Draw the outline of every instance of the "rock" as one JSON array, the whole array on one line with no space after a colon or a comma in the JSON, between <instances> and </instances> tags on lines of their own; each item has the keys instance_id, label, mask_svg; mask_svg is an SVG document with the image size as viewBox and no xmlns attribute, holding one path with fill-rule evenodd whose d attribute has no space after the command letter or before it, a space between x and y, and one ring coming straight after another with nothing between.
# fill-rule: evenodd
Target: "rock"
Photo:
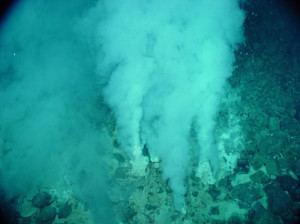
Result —
<instances>
[{"instance_id":1,"label":"rock","mask_svg":"<svg viewBox=\"0 0 300 224\"><path fill-rule=\"evenodd\" d=\"M59 206L58 217L59 219L64 218L66 218L71 214L72 210L72 206L67 203L66 203L61 206Z\"/></svg>"},{"instance_id":2,"label":"rock","mask_svg":"<svg viewBox=\"0 0 300 224\"><path fill-rule=\"evenodd\" d=\"M117 161L121 163L125 162L125 158L123 157L124 156L119 153L114 153L113 156Z\"/></svg>"},{"instance_id":3,"label":"rock","mask_svg":"<svg viewBox=\"0 0 300 224\"><path fill-rule=\"evenodd\" d=\"M231 181L232 177L231 176L227 176L219 180L218 185L218 187L224 191L231 191L232 189Z\"/></svg>"},{"instance_id":4,"label":"rock","mask_svg":"<svg viewBox=\"0 0 300 224\"><path fill-rule=\"evenodd\" d=\"M56 209L53 207L48 206L43 208L42 208L39 213L37 219L37 224L52 224L55 218L56 214Z\"/></svg>"},{"instance_id":5,"label":"rock","mask_svg":"<svg viewBox=\"0 0 300 224\"><path fill-rule=\"evenodd\" d=\"M289 219L292 215L291 209L292 205L292 202L290 196L286 193L283 190L277 182L275 182L270 184L265 187L265 192L266 192L268 208L271 212L280 216L285 220Z\"/></svg>"},{"instance_id":6,"label":"rock","mask_svg":"<svg viewBox=\"0 0 300 224\"><path fill-rule=\"evenodd\" d=\"M264 165L266 158L266 156L260 154L256 154L251 161L251 164L254 170L258 170L259 169Z\"/></svg>"},{"instance_id":7,"label":"rock","mask_svg":"<svg viewBox=\"0 0 300 224\"><path fill-rule=\"evenodd\" d=\"M249 183L240 184L234 187L230 193L231 198L237 200L246 204L246 206L248 206L253 202L257 200L262 197L262 193L260 189L256 186L248 182Z\"/></svg>"},{"instance_id":8,"label":"rock","mask_svg":"<svg viewBox=\"0 0 300 224\"><path fill-rule=\"evenodd\" d=\"M145 144L142 150L142 155L146 157L150 158L150 154L147 146Z\"/></svg>"},{"instance_id":9,"label":"rock","mask_svg":"<svg viewBox=\"0 0 300 224\"><path fill-rule=\"evenodd\" d=\"M123 210L122 215L123 218L125 223L130 223L130 220L134 219L133 218L137 213L133 207L132 206L128 206Z\"/></svg>"},{"instance_id":10,"label":"rock","mask_svg":"<svg viewBox=\"0 0 300 224\"><path fill-rule=\"evenodd\" d=\"M296 112L294 118L299 121L297 122L300 122L300 102L299 102L295 109L296 109Z\"/></svg>"},{"instance_id":11,"label":"rock","mask_svg":"<svg viewBox=\"0 0 300 224\"><path fill-rule=\"evenodd\" d=\"M239 173L243 173L245 174L249 172L249 169L250 165L248 160L244 159L238 159L237 161L237 165L235 169L235 172Z\"/></svg>"},{"instance_id":12,"label":"rock","mask_svg":"<svg viewBox=\"0 0 300 224\"><path fill-rule=\"evenodd\" d=\"M296 202L300 202L300 190L299 186L297 186L295 187L289 188L288 191L290 195L292 200Z\"/></svg>"},{"instance_id":13,"label":"rock","mask_svg":"<svg viewBox=\"0 0 300 224\"><path fill-rule=\"evenodd\" d=\"M108 190L108 195L111 201L116 203L118 202L127 200L130 196L136 189L138 186L142 185L140 180L131 180L125 183L116 181L117 180L113 179L110 184L111 187Z\"/></svg>"},{"instance_id":14,"label":"rock","mask_svg":"<svg viewBox=\"0 0 300 224\"><path fill-rule=\"evenodd\" d=\"M237 214L232 214L234 215L231 215L227 221L227 224L243 224L244 222L242 220Z\"/></svg>"},{"instance_id":15,"label":"rock","mask_svg":"<svg viewBox=\"0 0 300 224\"><path fill-rule=\"evenodd\" d=\"M211 224L226 224L226 220L225 220L211 219ZM196 223L196 222L195 221L195 223Z\"/></svg>"},{"instance_id":16,"label":"rock","mask_svg":"<svg viewBox=\"0 0 300 224\"><path fill-rule=\"evenodd\" d=\"M296 176L297 174L297 172L295 168L296 168L297 164L297 160L293 154L292 150L289 148L288 148L284 150L282 154L283 158L284 159L285 159L288 164L287 170L292 169ZM300 163L299 164L300 166Z\"/></svg>"},{"instance_id":17,"label":"rock","mask_svg":"<svg viewBox=\"0 0 300 224\"><path fill-rule=\"evenodd\" d=\"M295 135L294 139L289 146L290 147L290 151L291 155L292 155L296 158L294 159L298 159L299 161L300 155L300 133L296 135ZM291 167L295 168L295 164L294 163ZM300 125L299 126L300 128Z\"/></svg>"},{"instance_id":18,"label":"rock","mask_svg":"<svg viewBox=\"0 0 300 224\"><path fill-rule=\"evenodd\" d=\"M198 192L197 191L193 191L192 194L193 197L197 197L198 196Z\"/></svg>"},{"instance_id":19,"label":"rock","mask_svg":"<svg viewBox=\"0 0 300 224\"><path fill-rule=\"evenodd\" d=\"M255 79L254 73L252 72L246 72L248 73L244 73L241 77L240 82L242 84L246 84L254 81Z\"/></svg>"},{"instance_id":20,"label":"rock","mask_svg":"<svg viewBox=\"0 0 300 224\"><path fill-rule=\"evenodd\" d=\"M258 127L267 127L268 125L268 117L266 113L261 112L254 120L255 125Z\"/></svg>"},{"instance_id":21,"label":"rock","mask_svg":"<svg viewBox=\"0 0 300 224\"><path fill-rule=\"evenodd\" d=\"M291 141L290 135L286 132L280 131L276 131L278 132L273 133L271 138L272 142L272 144L268 151L268 154L275 156L276 156L283 151L283 149L287 147L289 145L291 145L290 139Z\"/></svg>"},{"instance_id":22,"label":"rock","mask_svg":"<svg viewBox=\"0 0 300 224\"><path fill-rule=\"evenodd\" d=\"M115 170L114 177L114 178L121 179L125 179L128 175L130 171L130 168L128 167L119 167Z\"/></svg>"},{"instance_id":23,"label":"rock","mask_svg":"<svg viewBox=\"0 0 300 224\"><path fill-rule=\"evenodd\" d=\"M157 208L157 206L149 204L146 204L145 207L146 210L156 210Z\"/></svg>"},{"instance_id":24,"label":"rock","mask_svg":"<svg viewBox=\"0 0 300 224\"><path fill-rule=\"evenodd\" d=\"M289 107L291 108L287 108L287 112L286 110L288 116L293 117L294 118L297 112L296 109ZM290 101L293 102L293 100Z\"/></svg>"},{"instance_id":25,"label":"rock","mask_svg":"<svg viewBox=\"0 0 300 224\"><path fill-rule=\"evenodd\" d=\"M250 174L250 178L254 183L265 184L269 182L269 179L263 171L260 170L255 173L251 175Z\"/></svg>"},{"instance_id":26,"label":"rock","mask_svg":"<svg viewBox=\"0 0 300 224\"><path fill-rule=\"evenodd\" d=\"M272 148L274 144L272 137L268 136L269 137L262 138L258 143L257 141L257 146L259 150L259 153L266 155L269 154L271 149L274 149Z\"/></svg>"},{"instance_id":27,"label":"rock","mask_svg":"<svg viewBox=\"0 0 300 224\"><path fill-rule=\"evenodd\" d=\"M41 193L36 194L33 199L32 201L32 205L37 208L42 208L51 204L52 203L51 199L51 195L49 193L45 192L41 192Z\"/></svg>"},{"instance_id":28,"label":"rock","mask_svg":"<svg viewBox=\"0 0 300 224\"><path fill-rule=\"evenodd\" d=\"M275 131L280 129L280 119L277 117L270 117L269 120L269 130L271 131Z\"/></svg>"},{"instance_id":29,"label":"rock","mask_svg":"<svg viewBox=\"0 0 300 224\"><path fill-rule=\"evenodd\" d=\"M293 213L297 216L300 216L300 202L296 203L294 203L292 207L292 209Z\"/></svg>"},{"instance_id":30,"label":"rock","mask_svg":"<svg viewBox=\"0 0 300 224\"><path fill-rule=\"evenodd\" d=\"M115 139L113 142L113 146L118 149L120 148L120 146L119 142Z\"/></svg>"},{"instance_id":31,"label":"rock","mask_svg":"<svg viewBox=\"0 0 300 224\"><path fill-rule=\"evenodd\" d=\"M32 223L31 216L27 217L23 217L23 218L19 220L18 224L31 224Z\"/></svg>"},{"instance_id":32,"label":"rock","mask_svg":"<svg viewBox=\"0 0 300 224\"><path fill-rule=\"evenodd\" d=\"M259 154L270 155L277 155L282 152L284 148L288 145L290 145L290 136L288 133L281 131L277 131L271 134L265 129L264 129L260 131L261 132L255 134L255 138L258 150L259 149Z\"/></svg>"},{"instance_id":33,"label":"rock","mask_svg":"<svg viewBox=\"0 0 300 224\"><path fill-rule=\"evenodd\" d=\"M249 219L249 220L253 220L254 216L255 218L255 213L259 211L261 209L263 209L263 207L261 203L260 202L256 202L254 206L253 206L247 211L247 215Z\"/></svg>"},{"instance_id":34,"label":"rock","mask_svg":"<svg viewBox=\"0 0 300 224\"><path fill-rule=\"evenodd\" d=\"M263 140L269 137L270 135L270 133L268 129L264 128L262 129L257 133L255 133L255 136L254 136L257 143L258 144Z\"/></svg>"},{"instance_id":35,"label":"rock","mask_svg":"<svg viewBox=\"0 0 300 224\"><path fill-rule=\"evenodd\" d=\"M265 164L266 164L266 172L270 175L277 176L281 175L280 174L278 167L278 166L275 160L267 160Z\"/></svg>"},{"instance_id":36,"label":"rock","mask_svg":"<svg viewBox=\"0 0 300 224\"><path fill-rule=\"evenodd\" d=\"M211 206L210 213L212 215L219 215L220 214L219 207L217 206L213 206L212 208Z\"/></svg>"},{"instance_id":37,"label":"rock","mask_svg":"<svg viewBox=\"0 0 300 224\"><path fill-rule=\"evenodd\" d=\"M220 195L220 191L217 189L215 185L210 185L208 191L208 192L214 201L215 200L216 200L219 195Z\"/></svg>"},{"instance_id":38,"label":"rock","mask_svg":"<svg viewBox=\"0 0 300 224\"><path fill-rule=\"evenodd\" d=\"M278 168L281 173L283 172L283 173L290 169L290 165L287 160L283 157L277 160L277 162Z\"/></svg>"},{"instance_id":39,"label":"rock","mask_svg":"<svg viewBox=\"0 0 300 224\"><path fill-rule=\"evenodd\" d=\"M296 175L299 176L300 176L300 160L299 159L295 161L294 164L294 170Z\"/></svg>"},{"instance_id":40,"label":"rock","mask_svg":"<svg viewBox=\"0 0 300 224\"><path fill-rule=\"evenodd\" d=\"M261 224L279 224L278 218L269 211L264 208L261 204L262 203L257 202L253 207L248 210L248 218L250 222L248 223Z\"/></svg>"},{"instance_id":41,"label":"rock","mask_svg":"<svg viewBox=\"0 0 300 224\"><path fill-rule=\"evenodd\" d=\"M299 182L290 176L291 175L286 174L285 175L279 176L276 178L276 180L280 185L282 189L286 191L293 187L295 187L298 183Z\"/></svg>"}]
</instances>

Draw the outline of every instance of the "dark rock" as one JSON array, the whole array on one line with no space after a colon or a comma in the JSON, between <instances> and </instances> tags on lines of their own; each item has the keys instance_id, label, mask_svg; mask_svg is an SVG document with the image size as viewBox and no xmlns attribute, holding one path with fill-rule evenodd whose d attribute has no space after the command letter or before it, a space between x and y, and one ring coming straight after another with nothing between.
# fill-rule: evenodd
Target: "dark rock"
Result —
<instances>
[{"instance_id":1,"label":"dark rock","mask_svg":"<svg viewBox=\"0 0 300 224\"><path fill-rule=\"evenodd\" d=\"M263 171L260 170L255 173L251 175L250 174L250 178L254 183L265 184L269 182L269 179Z\"/></svg>"},{"instance_id":2,"label":"dark rock","mask_svg":"<svg viewBox=\"0 0 300 224\"><path fill-rule=\"evenodd\" d=\"M129 221L133 219L133 218L137 213L133 207L131 206L127 206L129 207L125 207L127 208L123 210L123 218L125 222L125 223L129 223Z\"/></svg>"},{"instance_id":3,"label":"dark rock","mask_svg":"<svg viewBox=\"0 0 300 224\"><path fill-rule=\"evenodd\" d=\"M219 207L217 206L213 206L215 207L211 207L210 212L211 215L219 215L220 214Z\"/></svg>"},{"instance_id":4,"label":"dark rock","mask_svg":"<svg viewBox=\"0 0 300 224\"><path fill-rule=\"evenodd\" d=\"M248 72L246 73L241 76L240 83L242 84L246 84L254 81L255 79L253 72Z\"/></svg>"},{"instance_id":5,"label":"dark rock","mask_svg":"<svg viewBox=\"0 0 300 224\"><path fill-rule=\"evenodd\" d=\"M139 191L140 190L143 190L144 188L144 186L140 185L142 186L138 186Z\"/></svg>"},{"instance_id":6,"label":"dark rock","mask_svg":"<svg viewBox=\"0 0 300 224\"><path fill-rule=\"evenodd\" d=\"M255 117L255 119L252 118L256 126L260 127L264 127L268 126L268 115L266 113L262 112L260 113L259 114L259 115Z\"/></svg>"},{"instance_id":7,"label":"dark rock","mask_svg":"<svg viewBox=\"0 0 300 224\"><path fill-rule=\"evenodd\" d=\"M270 133L268 129L263 129L256 133L255 132L255 137L256 143L260 153L265 154L267 154L269 146L272 145L272 140L270 136Z\"/></svg>"},{"instance_id":8,"label":"dark rock","mask_svg":"<svg viewBox=\"0 0 300 224\"><path fill-rule=\"evenodd\" d=\"M285 175L280 176L276 178L276 181L278 181L283 190L287 190L291 188L296 186L298 183L298 181L293 178L289 175L285 174Z\"/></svg>"},{"instance_id":9,"label":"dark rock","mask_svg":"<svg viewBox=\"0 0 300 224\"><path fill-rule=\"evenodd\" d=\"M197 197L198 196L198 192L197 191L193 191L192 194L193 197Z\"/></svg>"},{"instance_id":10,"label":"dark rock","mask_svg":"<svg viewBox=\"0 0 300 224\"><path fill-rule=\"evenodd\" d=\"M128 175L129 171L130 173L130 168L128 167L119 167L115 170L114 177L114 178L121 179L125 179Z\"/></svg>"},{"instance_id":11,"label":"dark rock","mask_svg":"<svg viewBox=\"0 0 300 224\"><path fill-rule=\"evenodd\" d=\"M293 118L292 120L290 117L286 117L284 120L284 123L281 123L281 125L282 129L289 133L290 135L294 135L295 133L299 132L299 121Z\"/></svg>"},{"instance_id":12,"label":"dark rock","mask_svg":"<svg viewBox=\"0 0 300 224\"><path fill-rule=\"evenodd\" d=\"M220 192L215 185L210 185L208 191L208 192L214 201L215 200L217 199L217 198L220 194Z\"/></svg>"},{"instance_id":13,"label":"dark rock","mask_svg":"<svg viewBox=\"0 0 300 224\"><path fill-rule=\"evenodd\" d=\"M275 159L269 159L271 160L266 160L265 164L266 168L267 174L275 176L279 176L280 174L280 172L277 161L273 160Z\"/></svg>"},{"instance_id":14,"label":"dark rock","mask_svg":"<svg viewBox=\"0 0 300 224\"><path fill-rule=\"evenodd\" d=\"M35 207L40 208L42 208L51 204L52 203L51 199L51 195L49 193L45 192L41 192L41 193L36 194L33 199L32 201L32 205Z\"/></svg>"},{"instance_id":15,"label":"dark rock","mask_svg":"<svg viewBox=\"0 0 300 224\"><path fill-rule=\"evenodd\" d=\"M149 204L146 204L145 207L146 210L156 210L157 208L157 206Z\"/></svg>"},{"instance_id":16,"label":"dark rock","mask_svg":"<svg viewBox=\"0 0 300 224\"><path fill-rule=\"evenodd\" d=\"M179 216L178 214L172 214L171 217L170 217L172 222L173 222L180 217Z\"/></svg>"},{"instance_id":17,"label":"dark rock","mask_svg":"<svg viewBox=\"0 0 300 224\"><path fill-rule=\"evenodd\" d=\"M258 170L259 169L264 165L266 158L266 156L259 154L257 154L252 158L251 163L251 164L254 169L254 170Z\"/></svg>"},{"instance_id":18,"label":"dark rock","mask_svg":"<svg viewBox=\"0 0 300 224\"><path fill-rule=\"evenodd\" d=\"M200 180L200 178L195 175L191 175L192 182L192 186L197 187L195 186L199 186Z\"/></svg>"},{"instance_id":19,"label":"dark rock","mask_svg":"<svg viewBox=\"0 0 300 224\"><path fill-rule=\"evenodd\" d=\"M52 224L55 218L56 214L56 209L53 207L48 206L43 208L42 208L39 213L36 222L37 220L37 224Z\"/></svg>"},{"instance_id":20,"label":"dark rock","mask_svg":"<svg viewBox=\"0 0 300 224\"><path fill-rule=\"evenodd\" d=\"M249 172L249 169L250 165L248 160L244 159L238 159L236 169L235 167L235 172L240 173L244 173L244 174Z\"/></svg>"},{"instance_id":21,"label":"dark rock","mask_svg":"<svg viewBox=\"0 0 300 224\"><path fill-rule=\"evenodd\" d=\"M267 210L258 202L248 211L248 216L250 223L261 224L279 224L278 218L269 211Z\"/></svg>"},{"instance_id":22,"label":"dark rock","mask_svg":"<svg viewBox=\"0 0 300 224\"><path fill-rule=\"evenodd\" d=\"M277 155L282 152L283 148L287 145L289 144L289 139L290 137L288 133L281 131L276 131L275 133L271 134L266 130L262 130L262 131L256 134L255 135L256 142L260 153L266 155Z\"/></svg>"},{"instance_id":23,"label":"dark rock","mask_svg":"<svg viewBox=\"0 0 300 224\"><path fill-rule=\"evenodd\" d=\"M218 187L224 190L228 190L228 191L232 190L231 180L232 178L231 176L227 176L221 179L220 180L218 183Z\"/></svg>"},{"instance_id":24,"label":"dark rock","mask_svg":"<svg viewBox=\"0 0 300 224\"><path fill-rule=\"evenodd\" d=\"M272 144L273 142L271 137L266 137L264 138L257 143L257 146L259 150L259 152L265 155L270 153L270 149L272 146Z\"/></svg>"},{"instance_id":25,"label":"dark rock","mask_svg":"<svg viewBox=\"0 0 300 224\"><path fill-rule=\"evenodd\" d=\"M125 158L123 157L124 156L119 153L114 153L113 156L117 161L121 163L125 162Z\"/></svg>"},{"instance_id":26,"label":"dark rock","mask_svg":"<svg viewBox=\"0 0 300 224\"><path fill-rule=\"evenodd\" d=\"M110 183L110 187L108 191L108 197L109 197L111 201L116 203L118 202L125 201L129 198L133 191L134 191L138 188L137 187L141 185L141 181L136 179L128 182L126 182L126 184L116 181L116 178L114 178Z\"/></svg>"},{"instance_id":27,"label":"dark rock","mask_svg":"<svg viewBox=\"0 0 300 224\"><path fill-rule=\"evenodd\" d=\"M293 166L296 175L299 176L300 176L300 160L296 160L294 163L294 168Z\"/></svg>"},{"instance_id":28,"label":"dark rock","mask_svg":"<svg viewBox=\"0 0 300 224\"><path fill-rule=\"evenodd\" d=\"M31 216L27 217L23 217L23 218L19 220L18 224L31 224L32 223Z\"/></svg>"},{"instance_id":29,"label":"dark rock","mask_svg":"<svg viewBox=\"0 0 300 224\"><path fill-rule=\"evenodd\" d=\"M295 109L296 109L296 112L294 118L299 121L297 122L300 122L300 102L299 102Z\"/></svg>"},{"instance_id":30,"label":"dark rock","mask_svg":"<svg viewBox=\"0 0 300 224\"><path fill-rule=\"evenodd\" d=\"M299 186L297 187L293 187L288 189L288 191L290 195L292 200L296 202L300 202L300 190Z\"/></svg>"},{"instance_id":31,"label":"dark rock","mask_svg":"<svg viewBox=\"0 0 300 224\"><path fill-rule=\"evenodd\" d=\"M292 207L292 212L293 212L295 216L299 216L300 218L300 202L296 202L298 203L294 203Z\"/></svg>"},{"instance_id":32,"label":"dark rock","mask_svg":"<svg viewBox=\"0 0 300 224\"><path fill-rule=\"evenodd\" d=\"M71 214L72 210L72 206L67 203L64 204L60 206L59 207L58 216L59 220L61 218L66 218Z\"/></svg>"},{"instance_id":33,"label":"dark rock","mask_svg":"<svg viewBox=\"0 0 300 224\"><path fill-rule=\"evenodd\" d=\"M282 217L282 219L287 220L292 216L291 208L292 206L292 202L290 196L286 193L283 190L277 182L273 182L275 183L270 184L265 187L265 191L267 196L267 200L268 208L271 212L278 215Z\"/></svg>"},{"instance_id":34,"label":"dark rock","mask_svg":"<svg viewBox=\"0 0 300 224\"><path fill-rule=\"evenodd\" d=\"M260 202L256 202L255 205L248 209L247 213L245 214L249 217L248 218L250 221L254 219L256 212L263 207L261 203Z\"/></svg>"},{"instance_id":35,"label":"dark rock","mask_svg":"<svg viewBox=\"0 0 300 224\"><path fill-rule=\"evenodd\" d=\"M256 211L255 211L253 207L249 208L249 209L246 214L246 216L247 216L249 220L253 220L253 219L255 216Z\"/></svg>"},{"instance_id":36,"label":"dark rock","mask_svg":"<svg viewBox=\"0 0 300 224\"><path fill-rule=\"evenodd\" d=\"M266 171L269 175L278 176L280 175L280 171L278 166L277 161L276 161L272 159L273 160L266 160L265 163Z\"/></svg>"},{"instance_id":37,"label":"dark rock","mask_svg":"<svg viewBox=\"0 0 300 224\"><path fill-rule=\"evenodd\" d=\"M260 202L256 202L252 208L256 211L260 211L259 210L264 208L262 204Z\"/></svg>"},{"instance_id":38,"label":"dark rock","mask_svg":"<svg viewBox=\"0 0 300 224\"><path fill-rule=\"evenodd\" d=\"M280 158L278 161L277 159L278 168L281 173L282 174L286 173L283 171L287 170L290 170L292 165L293 164L289 164L288 160L285 158L284 157Z\"/></svg>"},{"instance_id":39,"label":"dark rock","mask_svg":"<svg viewBox=\"0 0 300 224\"><path fill-rule=\"evenodd\" d=\"M113 144L115 148L120 148L120 145L117 140L115 140L114 139Z\"/></svg>"},{"instance_id":40,"label":"dark rock","mask_svg":"<svg viewBox=\"0 0 300 224\"><path fill-rule=\"evenodd\" d=\"M150 156L148 148L145 144L142 150L142 155L146 157L150 158Z\"/></svg>"},{"instance_id":41,"label":"dark rock","mask_svg":"<svg viewBox=\"0 0 300 224\"><path fill-rule=\"evenodd\" d=\"M226 224L226 221L224 220L212 219L211 222L211 224Z\"/></svg>"},{"instance_id":42,"label":"dark rock","mask_svg":"<svg viewBox=\"0 0 300 224\"><path fill-rule=\"evenodd\" d=\"M234 187L230 193L231 198L237 200L244 203L249 206L251 203L257 200L262 197L262 193L259 187L255 186L249 182L247 183L241 184Z\"/></svg>"},{"instance_id":43,"label":"dark rock","mask_svg":"<svg viewBox=\"0 0 300 224\"><path fill-rule=\"evenodd\" d=\"M275 131L280 129L280 119L277 117L270 117L269 122L269 130L271 131Z\"/></svg>"},{"instance_id":44,"label":"dark rock","mask_svg":"<svg viewBox=\"0 0 300 224\"><path fill-rule=\"evenodd\" d=\"M229 218L227 221L227 224L243 224L243 221L242 220L238 215L234 214L230 217Z\"/></svg>"}]
</instances>

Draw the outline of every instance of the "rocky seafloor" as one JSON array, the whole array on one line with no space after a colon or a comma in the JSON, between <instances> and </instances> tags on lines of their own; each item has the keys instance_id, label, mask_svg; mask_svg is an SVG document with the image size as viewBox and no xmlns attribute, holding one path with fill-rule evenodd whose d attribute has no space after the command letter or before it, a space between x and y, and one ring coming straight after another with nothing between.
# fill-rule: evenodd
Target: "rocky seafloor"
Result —
<instances>
[{"instance_id":1,"label":"rocky seafloor","mask_svg":"<svg viewBox=\"0 0 300 224\"><path fill-rule=\"evenodd\" d=\"M296 18L282 12L281 8L266 2L252 1L251 5L246 5L247 16L245 24L245 31L246 41L236 53L236 69L230 78L220 107L215 134L219 152L219 172L216 178L212 177L207 164L203 164L202 170L198 172L198 164L194 164L194 169L186 179L185 208L181 211L176 211L173 205L172 191L162 177L159 163L149 162L144 175L140 176L131 172L132 167L128 157L111 136L115 146L107 156L106 161L109 167L108 196L112 203L115 216L119 218L119 223L137 224L144 223L208 223L217 224L226 223L230 224L247 223L267 224L280 223L296 223L300 221L300 124L300 24L296 22ZM16 223L59 224L94 223L88 206L73 196L71 191L66 190L65 197L58 196L54 188L42 189L34 195L26 195L17 199L19 211L11 214Z\"/></svg>"}]
</instances>

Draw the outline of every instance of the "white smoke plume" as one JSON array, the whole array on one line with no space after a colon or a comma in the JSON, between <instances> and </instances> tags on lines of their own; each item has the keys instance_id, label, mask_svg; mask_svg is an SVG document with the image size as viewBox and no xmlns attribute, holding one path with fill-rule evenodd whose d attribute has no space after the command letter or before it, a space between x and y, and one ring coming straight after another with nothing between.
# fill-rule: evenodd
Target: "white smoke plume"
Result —
<instances>
[{"instance_id":1,"label":"white smoke plume","mask_svg":"<svg viewBox=\"0 0 300 224\"><path fill-rule=\"evenodd\" d=\"M233 70L234 59L234 51L243 40L242 26L244 19L244 14L236 0L213 1L209 0L193 0L183 1L179 0L151 1L127 0L121 2L108 0L103 4L107 15L98 26L98 40L102 47L102 53L98 62L100 67L111 68L108 84L104 90L107 102L113 110L117 120L119 142L130 155L135 147L143 148L146 144L152 158L157 157L161 159L164 177L170 180L170 185L174 193L174 200L176 208L180 208L184 203L184 180L190 159L189 154L190 147L188 140L192 126L196 129L198 143L200 147L201 160L209 159L213 166L213 170L217 170L217 152L214 144L213 133L219 102L223 92L223 86Z\"/></svg>"}]
</instances>

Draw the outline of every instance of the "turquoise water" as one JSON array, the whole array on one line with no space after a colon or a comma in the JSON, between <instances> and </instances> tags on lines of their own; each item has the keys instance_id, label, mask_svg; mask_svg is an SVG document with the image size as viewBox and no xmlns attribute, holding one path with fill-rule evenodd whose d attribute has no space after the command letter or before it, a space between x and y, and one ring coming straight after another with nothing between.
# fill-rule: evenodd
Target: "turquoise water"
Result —
<instances>
[{"instance_id":1,"label":"turquoise water","mask_svg":"<svg viewBox=\"0 0 300 224\"><path fill-rule=\"evenodd\" d=\"M79 1L71 5L66 1L27 0L16 3L2 20L0 34L0 160L1 213L11 223L295 223L299 220L300 123L300 33L297 10L289 5L278 2L243 1L240 5L235 1L142 1L126 0L122 5L117 1Z\"/></svg>"}]
</instances>

